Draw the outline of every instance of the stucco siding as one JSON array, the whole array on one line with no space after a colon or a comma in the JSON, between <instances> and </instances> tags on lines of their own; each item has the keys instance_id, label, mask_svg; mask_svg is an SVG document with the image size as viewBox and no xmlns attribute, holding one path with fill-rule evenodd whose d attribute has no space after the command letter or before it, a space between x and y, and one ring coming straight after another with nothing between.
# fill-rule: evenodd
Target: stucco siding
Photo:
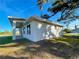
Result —
<instances>
[{"instance_id":1,"label":"stucco siding","mask_svg":"<svg viewBox=\"0 0 79 59\"><path fill-rule=\"evenodd\" d=\"M29 23L31 26L31 34L29 35L27 35L27 24L25 27L25 34L23 34L23 37L35 42L38 41L45 39L49 39L55 37L59 37L61 35L59 35L62 29L62 28L58 26L56 28L55 25L50 25L48 24L35 21L33 21Z\"/></svg>"},{"instance_id":2,"label":"stucco siding","mask_svg":"<svg viewBox=\"0 0 79 59\"><path fill-rule=\"evenodd\" d=\"M32 24L34 25L33 28L35 30L33 30L35 34L34 33L35 37L34 35L35 41L37 41L45 39L49 39L55 37L59 37L60 35L60 33L62 29L62 27L57 26L57 28L55 28L55 25L50 25L48 24L35 21L33 21Z\"/></svg>"},{"instance_id":3,"label":"stucco siding","mask_svg":"<svg viewBox=\"0 0 79 59\"><path fill-rule=\"evenodd\" d=\"M23 37L28 39L32 41L33 41L34 37L33 29L33 25L34 24L30 23L29 24L28 23L25 27L24 25L25 29L24 30L25 32L24 34L23 32ZM27 26L30 24L31 28L31 34L27 34Z\"/></svg>"}]
</instances>

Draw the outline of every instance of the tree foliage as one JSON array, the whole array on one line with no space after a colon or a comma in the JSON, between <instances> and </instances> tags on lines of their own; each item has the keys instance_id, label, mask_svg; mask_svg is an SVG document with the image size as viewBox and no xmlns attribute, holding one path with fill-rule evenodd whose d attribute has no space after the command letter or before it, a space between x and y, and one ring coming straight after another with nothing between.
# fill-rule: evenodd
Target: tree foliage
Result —
<instances>
[{"instance_id":1,"label":"tree foliage","mask_svg":"<svg viewBox=\"0 0 79 59\"><path fill-rule=\"evenodd\" d=\"M51 13L51 15L47 14L42 16L42 17L47 19L55 15L59 12L61 12L61 16L60 19L56 20L58 21L70 19L73 20L76 18L78 18L79 20L79 16L73 14L73 11L78 8L79 8L79 0L55 0L54 4L52 1L51 5L52 6L47 9L47 11ZM51 0L46 1L48 0L39 0L37 1L39 8L40 6L40 11L42 9L43 3L51 1Z\"/></svg>"},{"instance_id":2,"label":"tree foliage","mask_svg":"<svg viewBox=\"0 0 79 59\"><path fill-rule=\"evenodd\" d=\"M72 31L71 30L66 28L65 30L64 28L64 32L67 33L71 33Z\"/></svg>"}]
</instances>

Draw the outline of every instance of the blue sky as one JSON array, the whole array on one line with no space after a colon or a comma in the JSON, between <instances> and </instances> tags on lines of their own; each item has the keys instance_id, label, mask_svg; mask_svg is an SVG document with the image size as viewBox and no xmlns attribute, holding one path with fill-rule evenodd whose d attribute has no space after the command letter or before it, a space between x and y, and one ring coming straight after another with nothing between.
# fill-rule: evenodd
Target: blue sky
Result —
<instances>
[{"instance_id":1,"label":"blue sky","mask_svg":"<svg viewBox=\"0 0 79 59\"><path fill-rule=\"evenodd\" d=\"M20 17L20 18L27 18L31 16L33 16L33 15L40 16L40 11L37 5L36 5L36 0L0 0L0 31L8 30L11 31L12 30L12 28L10 23L8 19L8 16ZM55 16L49 19L50 20L56 22L57 19L58 18L60 17L60 13L58 13L57 15L54 16ZM72 26L73 24L78 24L79 23L79 21L73 22L71 23ZM48 7L47 5L49 4L44 5L44 9L46 9ZM41 12L46 13L46 10L44 10ZM50 6L50 5L49 5Z\"/></svg>"}]
</instances>

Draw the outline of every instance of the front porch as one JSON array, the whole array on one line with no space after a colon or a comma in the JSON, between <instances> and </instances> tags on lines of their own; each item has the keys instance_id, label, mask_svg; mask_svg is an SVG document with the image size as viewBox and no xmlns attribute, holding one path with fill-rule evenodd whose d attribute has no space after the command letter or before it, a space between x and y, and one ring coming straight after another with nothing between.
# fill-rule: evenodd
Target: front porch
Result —
<instances>
[{"instance_id":1,"label":"front porch","mask_svg":"<svg viewBox=\"0 0 79 59\"><path fill-rule=\"evenodd\" d=\"M22 39L24 37L18 36L16 36L16 39Z\"/></svg>"},{"instance_id":2,"label":"front porch","mask_svg":"<svg viewBox=\"0 0 79 59\"><path fill-rule=\"evenodd\" d=\"M12 39L14 40L18 39L22 39L23 38L22 29L23 25L24 26L25 19L17 18L8 17L11 23L12 27L13 36Z\"/></svg>"},{"instance_id":3,"label":"front porch","mask_svg":"<svg viewBox=\"0 0 79 59\"><path fill-rule=\"evenodd\" d=\"M13 40L20 39L24 38L23 37L22 32L22 28L20 24L22 23L16 22L16 25L14 21L13 25L14 23L13 28Z\"/></svg>"}]
</instances>

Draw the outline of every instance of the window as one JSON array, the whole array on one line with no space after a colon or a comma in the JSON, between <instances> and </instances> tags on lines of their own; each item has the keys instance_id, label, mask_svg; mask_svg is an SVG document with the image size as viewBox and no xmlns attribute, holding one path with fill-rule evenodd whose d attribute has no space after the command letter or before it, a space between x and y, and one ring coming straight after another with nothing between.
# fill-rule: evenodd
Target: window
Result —
<instances>
[{"instance_id":1,"label":"window","mask_svg":"<svg viewBox=\"0 0 79 59\"><path fill-rule=\"evenodd\" d=\"M25 26L23 29L23 34L25 34Z\"/></svg>"},{"instance_id":2,"label":"window","mask_svg":"<svg viewBox=\"0 0 79 59\"><path fill-rule=\"evenodd\" d=\"M30 24L28 25L27 26L27 34L31 34L31 28Z\"/></svg>"}]
</instances>

